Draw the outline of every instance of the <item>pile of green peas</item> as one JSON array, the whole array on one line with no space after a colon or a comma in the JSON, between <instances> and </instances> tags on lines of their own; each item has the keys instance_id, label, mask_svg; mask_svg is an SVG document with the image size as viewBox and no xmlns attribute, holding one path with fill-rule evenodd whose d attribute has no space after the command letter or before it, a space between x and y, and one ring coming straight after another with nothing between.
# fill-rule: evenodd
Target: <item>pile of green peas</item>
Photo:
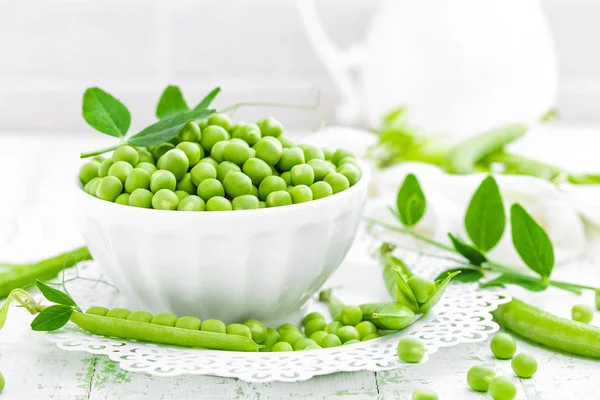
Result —
<instances>
[{"instance_id":1,"label":"pile of green peas","mask_svg":"<svg viewBox=\"0 0 600 400\"><path fill-rule=\"evenodd\" d=\"M98 156L82 165L79 172L79 178L85 192L103 200L136 207L184 211L218 211L254 209L283 206L316 200L339 193L356 184L362 175L354 154L344 149L331 150L309 145L296 145L283 134L283 125L273 118L265 118L253 123L234 124L227 115L218 113L204 120L187 123L177 137L168 142L146 148L124 145L115 150L110 158Z\"/></svg>"}]
</instances>

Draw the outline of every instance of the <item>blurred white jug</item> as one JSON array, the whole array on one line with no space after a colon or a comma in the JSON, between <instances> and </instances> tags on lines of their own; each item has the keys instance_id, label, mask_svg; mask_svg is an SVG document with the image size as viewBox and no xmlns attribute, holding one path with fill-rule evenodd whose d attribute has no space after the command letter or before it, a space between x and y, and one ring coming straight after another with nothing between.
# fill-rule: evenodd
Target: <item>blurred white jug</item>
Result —
<instances>
[{"instance_id":1,"label":"blurred white jug","mask_svg":"<svg viewBox=\"0 0 600 400\"><path fill-rule=\"evenodd\" d=\"M336 47L321 24L315 8L315 0L297 0L298 9L310 40L326 66L342 96L342 103L338 111L340 122L348 124L365 123L376 126L385 113L399 106L408 106L410 122L432 133L444 133L466 136L506 124L518 122L530 122L540 117L554 105L556 93L557 79L556 57L550 31L539 1L533 0L381 0L377 11L369 26L364 42L345 51ZM352 71L358 71L357 83L352 78Z\"/></svg>"}]
</instances>

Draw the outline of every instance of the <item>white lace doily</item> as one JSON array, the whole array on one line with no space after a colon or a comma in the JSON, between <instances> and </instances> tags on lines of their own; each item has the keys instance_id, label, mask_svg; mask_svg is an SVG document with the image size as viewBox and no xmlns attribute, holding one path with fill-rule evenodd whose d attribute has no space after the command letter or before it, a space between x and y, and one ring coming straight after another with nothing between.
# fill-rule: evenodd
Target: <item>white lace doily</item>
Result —
<instances>
[{"instance_id":1,"label":"white lace doily","mask_svg":"<svg viewBox=\"0 0 600 400\"><path fill-rule=\"evenodd\" d=\"M510 301L510 296L501 288L481 290L477 284L453 283L448 288L442 299L431 312L403 331L377 339L357 344L313 351L269 353L250 353L217 351L152 344L90 334L71 324L58 331L47 334L47 338L61 349L107 355L125 370L163 376L173 376L185 374L212 375L224 377L233 377L250 382L282 381L287 382L306 380L315 376L344 371L380 371L406 367L410 365L399 360L396 353L396 346L399 338L405 336L417 337L425 343L426 355L422 362L426 362L439 348L484 340L499 329L489 313L503 303ZM94 305L101 305L109 307L123 306L115 289L102 283L76 279L68 284L69 291L82 308ZM422 275L435 276L448 266L438 259L430 259L421 255L413 271ZM79 275L90 278L99 277L101 273L92 261L79 268Z\"/></svg>"}]
</instances>

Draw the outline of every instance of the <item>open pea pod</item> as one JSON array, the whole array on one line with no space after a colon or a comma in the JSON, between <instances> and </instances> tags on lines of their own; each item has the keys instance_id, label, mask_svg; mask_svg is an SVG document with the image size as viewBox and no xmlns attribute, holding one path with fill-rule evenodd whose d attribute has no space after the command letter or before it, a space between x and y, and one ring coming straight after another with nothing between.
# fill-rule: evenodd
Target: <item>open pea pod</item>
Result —
<instances>
[{"instance_id":1,"label":"open pea pod","mask_svg":"<svg viewBox=\"0 0 600 400\"><path fill-rule=\"evenodd\" d=\"M404 263L396 257L388 256L383 269L384 282L391 297L396 301L404 304L410 308L413 312L417 312L419 308L418 303L403 274L408 271L407 267L403 269Z\"/></svg>"},{"instance_id":2,"label":"open pea pod","mask_svg":"<svg viewBox=\"0 0 600 400\"><path fill-rule=\"evenodd\" d=\"M426 313L434 307L439 301L442 297L446 289L452 278L460 273L459 271L452 273L448 274L442 281L436 281L436 287L433 293L429 299L419 308L418 313Z\"/></svg>"}]
</instances>

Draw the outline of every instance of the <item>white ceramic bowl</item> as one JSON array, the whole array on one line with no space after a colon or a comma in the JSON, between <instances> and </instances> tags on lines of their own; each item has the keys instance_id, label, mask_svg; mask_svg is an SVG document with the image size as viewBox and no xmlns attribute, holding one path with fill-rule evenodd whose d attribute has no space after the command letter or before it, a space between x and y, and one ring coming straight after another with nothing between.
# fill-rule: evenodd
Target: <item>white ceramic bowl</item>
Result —
<instances>
[{"instance_id":1,"label":"white ceramic bowl","mask_svg":"<svg viewBox=\"0 0 600 400\"><path fill-rule=\"evenodd\" d=\"M125 297L129 308L146 310L153 313L170 312L179 315L194 315L203 319L215 318L230 322L256 318L266 321L278 321L297 312L322 285L343 260L354 240L366 200L369 177L368 168L363 165L361 180L348 190L326 198L302 204L266 209L223 212L183 212L135 208L100 200L87 194L78 186L78 206L80 226L93 258L102 265L111 281L117 286Z\"/></svg>"}]
</instances>

